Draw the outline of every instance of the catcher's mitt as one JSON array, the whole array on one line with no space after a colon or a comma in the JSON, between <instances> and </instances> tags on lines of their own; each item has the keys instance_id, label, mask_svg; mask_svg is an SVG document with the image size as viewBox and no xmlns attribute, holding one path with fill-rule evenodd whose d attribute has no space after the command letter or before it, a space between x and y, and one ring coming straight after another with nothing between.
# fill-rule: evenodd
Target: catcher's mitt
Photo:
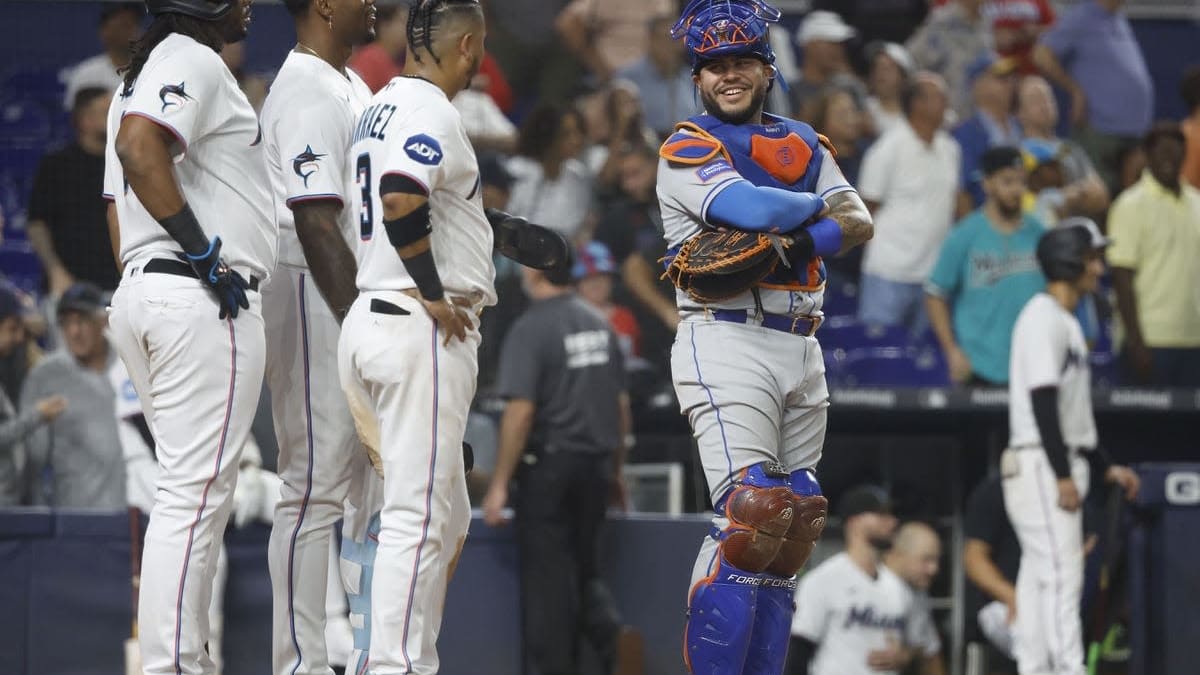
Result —
<instances>
[{"instance_id":1,"label":"catcher's mitt","mask_svg":"<svg viewBox=\"0 0 1200 675\"><path fill-rule=\"evenodd\" d=\"M736 230L721 231L704 231L687 240L668 264L664 276L698 302L713 302L733 297L753 287L772 272L781 263L790 266L785 250L794 244L791 237L761 233L753 233Z\"/></svg>"}]
</instances>

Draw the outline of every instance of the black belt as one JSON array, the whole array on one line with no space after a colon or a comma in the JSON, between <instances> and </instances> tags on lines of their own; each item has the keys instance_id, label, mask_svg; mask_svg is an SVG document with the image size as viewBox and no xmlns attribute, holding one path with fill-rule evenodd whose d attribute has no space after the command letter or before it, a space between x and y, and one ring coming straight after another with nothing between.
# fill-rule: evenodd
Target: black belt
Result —
<instances>
[{"instance_id":1,"label":"black belt","mask_svg":"<svg viewBox=\"0 0 1200 675\"><path fill-rule=\"evenodd\" d=\"M153 258L142 267L144 273L160 273L191 278L199 280L199 276L190 264L182 261L160 258ZM258 291L260 280L255 276L251 275L248 280L249 290Z\"/></svg>"}]
</instances>

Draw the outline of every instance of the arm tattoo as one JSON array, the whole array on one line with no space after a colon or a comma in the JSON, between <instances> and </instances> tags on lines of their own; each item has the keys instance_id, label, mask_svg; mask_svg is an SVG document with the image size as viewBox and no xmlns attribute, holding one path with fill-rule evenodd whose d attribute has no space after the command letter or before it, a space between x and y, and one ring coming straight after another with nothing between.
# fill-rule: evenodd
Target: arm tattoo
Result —
<instances>
[{"instance_id":1,"label":"arm tattoo","mask_svg":"<svg viewBox=\"0 0 1200 675\"><path fill-rule=\"evenodd\" d=\"M846 191L833 195L826 200L830 211L825 215L838 223L842 230L843 242L841 254L864 243L872 238L874 229L872 216L856 192L852 191Z\"/></svg>"},{"instance_id":2,"label":"arm tattoo","mask_svg":"<svg viewBox=\"0 0 1200 675\"><path fill-rule=\"evenodd\" d=\"M314 282L340 324L359 293L356 284L357 265L355 257L340 230L338 219L342 206L332 200L298 204L293 211L296 231Z\"/></svg>"}]
</instances>

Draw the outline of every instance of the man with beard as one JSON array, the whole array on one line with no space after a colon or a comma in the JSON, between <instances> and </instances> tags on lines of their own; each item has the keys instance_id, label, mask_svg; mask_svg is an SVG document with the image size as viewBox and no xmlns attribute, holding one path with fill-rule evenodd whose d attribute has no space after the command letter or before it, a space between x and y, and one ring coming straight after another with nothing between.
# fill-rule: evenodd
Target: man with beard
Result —
<instances>
[{"instance_id":1,"label":"man with beard","mask_svg":"<svg viewBox=\"0 0 1200 675\"><path fill-rule=\"evenodd\" d=\"M882 562L882 553L891 547L897 524L885 492L876 486L859 486L842 497L838 513L843 521L846 548L803 576L796 597L798 610L792 625L792 637L787 673L797 675L861 675L902 672L913 659L932 650L921 606L916 603L912 589Z\"/></svg>"},{"instance_id":2,"label":"man with beard","mask_svg":"<svg viewBox=\"0 0 1200 675\"><path fill-rule=\"evenodd\" d=\"M825 522L826 502L813 474L824 440L828 402L821 351L814 334L820 324L825 272L821 257L834 255L865 242L873 234L870 214L834 162L832 149L807 124L763 113L762 105L776 77L766 28L780 13L760 0L692 0L671 32L684 40L705 112L680 124L660 150L658 192L669 259L688 241L720 228L787 234L786 258L759 284L718 302L698 302L684 290L676 291L680 322L672 354L672 374L678 398L693 430L714 508L714 526L703 542L692 576L684 657L694 673L731 672L778 675L784 665L796 574L805 563Z\"/></svg>"},{"instance_id":3,"label":"man with beard","mask_svg":"<svg viewBox=\"0 0 1200 675\"><path fill-rule=\"evenodd\" d=\"M110 323L113 345L126 365L155 439L160 472L144 548L138 616L144 674L178 675L216 672L206 646L210 635L208 613L220 541L233 506L233 495L242 447L248 437L261 386L266 349L258 286L275 265L277 235L257 117L218 53L225 44L244 39L250 22L250 0L147 0L154 21L136 43L121 93L110 108L105 173L110 225L118 242L124 275L112 300Z\"/></svg>"},{"instance_id":4,"label":"man with beard","mask_svg":"<svg viewBox=\"0 0 1200 675\"><path fill-rule=\"evenodd\" d=\"M943 244L938 259L925 286L926 307L930 323L943 350L952 382L978 385L1005 385L1008 381L1012 329L1022 306L1045 286L1035 255L1038 240L1045 227L1030 215L1022 212L1022 198L1026 188L1027 171L1020 151L1011 146L1002 146L986 151L981 160L985 205L957 223Z\"/></svg>"},{"instance_id":5,"label":"man with beard","mask_svg":"<svg viewBox=\"0 0 1200 675\"><path fill-rule=\"evenodd\" d=\"M262 111L262 129L280 234L278 267L263 289L265 330L272 348L267 355L266 372L279 448L278 471L283 484L274 519L268 555L273 591L273 672L282 675L327 675L331 673L325 639L326 595L331 573L330 550L334 525L341 517L353 473L369 471L337 376L337 346L340 324L357 294L354 278L357 265L349 242L358 236L358 194L348 195L349 145L355 123L372 96L367 84L346 65L353 48L374 34L375 0L287 0L285 4L295 21L297 43L280 68ZM339 575L333 566L334 593L340 592Z\"/></svg>"}]
</instances>

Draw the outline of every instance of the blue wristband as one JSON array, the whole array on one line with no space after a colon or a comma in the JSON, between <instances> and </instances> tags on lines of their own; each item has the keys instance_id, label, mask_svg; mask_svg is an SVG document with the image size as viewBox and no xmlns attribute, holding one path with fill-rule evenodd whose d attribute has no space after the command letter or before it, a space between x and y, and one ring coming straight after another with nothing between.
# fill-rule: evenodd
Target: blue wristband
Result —
<instances>
[{"instance_id":1,"label":"blue wristband","mask_svg":"<svg viewBox=\"0 0 1200 675\"><path fill-rule=\"evenodd\" d=\"M814 254L820 256L832 256L841 251L843 234L841 229L837 222L829 218L823 218L806 228L814 243Z\"/></svg>"}]
</instances>

